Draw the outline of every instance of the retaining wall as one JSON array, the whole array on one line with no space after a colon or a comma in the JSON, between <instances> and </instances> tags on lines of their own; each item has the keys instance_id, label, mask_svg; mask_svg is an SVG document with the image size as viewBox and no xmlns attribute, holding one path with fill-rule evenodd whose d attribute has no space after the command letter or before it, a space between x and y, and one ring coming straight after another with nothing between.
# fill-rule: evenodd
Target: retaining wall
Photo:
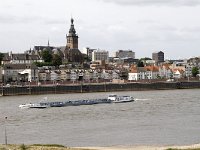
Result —
<instances>
[{"instance_id":1,"label":"retaining wall","mask_svg":"<svg viewBox=\"0 0 200 150\"><path fill-rule=\"evenodd\" d=\"M123 91L128 91L147 90L156 90L175 89L185 89L200 88L200 82L157 82L153 83L136 83L116 84L110 83L98 84L94 84L74 85L65 85L45 86L34 86L14 87L1 87L0 91L2 96L17 95L22 95L41 94L55 94L74 93L80 93L99 92L104 92Z\"/></svg>"}]
</instances>

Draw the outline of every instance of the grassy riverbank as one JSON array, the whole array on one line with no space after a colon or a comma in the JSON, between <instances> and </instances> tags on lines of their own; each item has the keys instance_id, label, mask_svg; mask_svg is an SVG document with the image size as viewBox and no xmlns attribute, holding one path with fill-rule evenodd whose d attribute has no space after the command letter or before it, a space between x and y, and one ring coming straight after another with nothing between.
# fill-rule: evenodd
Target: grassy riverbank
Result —
<instances>
[{"instance_id":1,"label":"grassy riverbank","mask_svg":"<svg viewBox=\"0 0 200 150\"><path fill-rule=\"evenodd\" d=\"M200 150L200 146L199 144L195 145L187 146L172 146L170 149L170 146L163 147L149 146L131 146L125 147L127 146L110 147L91 147L73 148L67 147L60 145L52 144L51 146L50 144L46 145L37 144L31 145L23 145L25 144L19 145L14 145L10 144L8 145L0 145L0 150Z\"/></svg>"},{"instance_id":2,"label":"grassy riverbank","mask_svg":"<svg viewBox=\"0 0 200 150\"><path fill-rule=\"evenodd\" d=\"M77 148L71 148L60 145L53 144L51 145L47 144L49 145L33 144L35 145L23 145L25 144L19 145L15 145L10 144L6 145L0 145L0 150L90 150L86 148L87 149Z\"/></svg>"}]
</instances>

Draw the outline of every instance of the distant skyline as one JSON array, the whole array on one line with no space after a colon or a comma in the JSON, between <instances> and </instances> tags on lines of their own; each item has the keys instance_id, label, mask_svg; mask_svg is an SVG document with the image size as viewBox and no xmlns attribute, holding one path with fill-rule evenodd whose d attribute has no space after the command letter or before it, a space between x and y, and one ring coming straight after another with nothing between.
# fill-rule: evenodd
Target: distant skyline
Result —
<instances>
[{"instance_id":1,"label":"distant skyline","mask_svg":"<svg viewBox=\"0 0 200 150\"><path fill-rule=\"evenodd\" d=\"M152 57L152 53L156 51L163 51L165 54L165 59L172 59L189 58L195 56L200 56L200 21L198 18L198 14L200 14L200 0L72 0L74 1L66 0L7 0L1 2L0 9L0 52L6 52L21 53L37 45L47 45L49 39L51 46L66 46L66 35L70 27L71 15L74 19L75 28L79 36L79 48L81 51L83 47L87 47L108 50L111 56L116 51L121 49L126 50L133 50L136 54L136 58L145 57Z\"/></svg>"}]
</instances>

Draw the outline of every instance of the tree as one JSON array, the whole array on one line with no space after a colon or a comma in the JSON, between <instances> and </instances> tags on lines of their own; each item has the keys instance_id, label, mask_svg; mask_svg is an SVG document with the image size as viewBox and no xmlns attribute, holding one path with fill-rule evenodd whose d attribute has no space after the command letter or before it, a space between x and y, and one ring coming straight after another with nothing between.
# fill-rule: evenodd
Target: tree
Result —
<instances>
[{"instance_id":1,"label":"tree","mask_svg":"<svg viewBox=\"0 0 200 150\"><path fill-rule=\"evenodd\" d=\"M194 77L198 76L196 75L199 74L199 70L198 67L193 67L192 70L192 76Z\"/></svg>"},{"instance_id":2,"label":"tree","mask_svg":"<svg viewBox=\"0 0 200 150\"><path fill-rule=\"evenodd\" d=\"M141 61L152 60L151 58L145 57L140 59Z\"/></svg>"},{"instance_id":3,"label":"tree","mask_svg":"<svg viewBox=\"0 0 200 150\"><path fill-rule=\"evenodd\" d=\"M52 56L49 50L48 49L44 49L46 50L43 50L41 55L45 63L46 62L52 62Z\"/></svg>"},{"instance_id":4,"label":"tree","mask_svg":"<svg viewBox=\"0 0 200 150\"><path fill-rule=\"evenodd\" d=\"M52 59L52 63L54 66L58 66L62 64L62 59L58 54L54 54Z\"/></svg>"},{"instance_id":5,"label":"tree","mask_svg":"<svg viewBox=\"0 0 200 150\"><path fill-rule=\"evenodd\" d=\"M137 66L138 67L144 67L144 65L143 61L139 60Z\"/></svg>"},{"instance_id":6,"label":"tree","mask_svg":"<svg viewBox=\"0 0 200 150\"><path fill-rule=\"evenodd\" d=\"M32 64L34 64L38 67L47 66L52 66L54 65L50 62L35 62Z\"/></svg>"},{"instance_id":7,"label":"tree","mask_svg":"<svg viewBox=\"0 0 200 150\"><path fill-rule=\"evenodd\" d=\"M119 76L122 80L123 79L127 80L128 78L128 70L124 69L119 72Z\"/></svg>"}]
</instances>

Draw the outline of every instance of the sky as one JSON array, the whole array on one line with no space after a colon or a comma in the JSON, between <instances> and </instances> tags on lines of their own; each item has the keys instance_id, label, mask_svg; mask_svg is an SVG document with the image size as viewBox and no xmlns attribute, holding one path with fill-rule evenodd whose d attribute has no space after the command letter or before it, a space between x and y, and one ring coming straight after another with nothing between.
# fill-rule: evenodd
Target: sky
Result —
<instances>
[{"instance_id":1,"label":"sky","mask_svg":"<svg viewBox=\"0 0 200 150\"><path fill-rule=\"evenodd\" d=\"M76 31L77 31L79 38L79 47L80 51L84 47L88 47L96 49L108 50L111 56L118 50L133 50L136 54L136 58L147 57L152 57L152 53L158 51L163 51L165 54L165 59L180 59L200 56L200 21L199 17L200 11L200 0L1 0L0 11L0 52L6 52L21 53L37 45L42 45L46 46L49 40L51 46L66 46L66 34L68 33L70 26L70 20L73 16Z\"/></svg>"}]
</instances>

